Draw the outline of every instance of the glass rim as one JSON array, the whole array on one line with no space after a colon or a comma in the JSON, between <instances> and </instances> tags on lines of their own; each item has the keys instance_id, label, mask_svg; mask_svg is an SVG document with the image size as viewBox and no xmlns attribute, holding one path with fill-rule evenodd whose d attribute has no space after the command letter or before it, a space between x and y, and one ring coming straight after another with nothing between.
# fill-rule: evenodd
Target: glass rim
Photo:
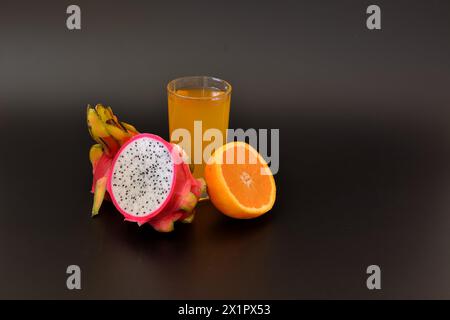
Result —
<instances>
[{"instance_id":1,"label":"glass rim","mask_svg":"<svg viewBox=\"0 0 450 320\"><path fill-rule=\"evenodd\" d=\"M186 76L177 78L170 81L169 82L166 87L168 93L172 94L176 96L184 99L201 100L219 100L224 98L230 95L232 90L232 87L230 83L222 79L216 77L208 76L203 76L199 75L201 76ZM173 88L169 87L174 83L178 81L190 79L194 79L197 78L207 78L216 81L224 83L227 88L225 91L218 89L220 88L214 88L219 90L224 93L213 97L194 97L176 93L176 92ZM212 88L214 87L210 87L208 88Z\"/></svg>"}]
</instances>

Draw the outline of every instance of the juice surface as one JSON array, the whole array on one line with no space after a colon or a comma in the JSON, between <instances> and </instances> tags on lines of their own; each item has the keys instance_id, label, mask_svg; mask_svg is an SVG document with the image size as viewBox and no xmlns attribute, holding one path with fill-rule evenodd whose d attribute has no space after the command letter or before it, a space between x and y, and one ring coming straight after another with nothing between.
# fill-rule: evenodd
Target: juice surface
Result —
<instances>
[{"instance_id":1,"label":"juice surface","mask_svg":"<svg viewBox=\"0 0 450 320\"><path fill-rule=\"evenodd\" d=\"M194 175L196 178L203 177L204 167L205 163L203 157L204 156L195 158L194 148L200 148L200 145L194 143L194 121L202 121L202 127L201 138L203 141L203 133L208 129L215 128L221 131L223 139L222 143L226 143L226 131L228 127L229 112L230 106L230 96L217 89L211 88L191 88L187 89L177 89L174 94L169 94L168 98L169 118L169 128L172 142L176 143L181 141L172 141L172 133L175 129L182 128L186 129L190 132L191 140L191 150L185 150L191 158L191 162L195 161L200 163L194 163ZM204 147L210 143L208 140L202 143L201 155L203 152Z\"/></svg>"}]
</instances>

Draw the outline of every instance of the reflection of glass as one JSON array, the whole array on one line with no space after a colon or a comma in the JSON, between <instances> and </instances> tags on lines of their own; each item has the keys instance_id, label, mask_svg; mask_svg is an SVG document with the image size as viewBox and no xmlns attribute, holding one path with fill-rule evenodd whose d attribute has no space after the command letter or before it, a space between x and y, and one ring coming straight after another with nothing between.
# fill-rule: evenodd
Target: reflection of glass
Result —
<instances>
[{"instance_id":1,"label":"reflection of glass","mask_svg":"<svg viewBox=\"0 0 450 320\"><path fill-rule=\"evenodd\" d=\"M191 150L185 150L191 157L191 162L195 164L193 173L196 178L203 177L205 161L203 157L194 157L194 152L199 152L193 149L199 145L193 142L202 138L205 131L213 128L221 131L223 138L223 143L226 143L226 131L228 127L231 92L231 86L225 81L216 78L204 76L194 76L190 77L185 77L173 80L167 84L168 96L169 129L172 142L176 143L181 142L172 140L172 133L177 129L187 129L190 134L191 142L190 140ZM198 133L198 128L194 131L194 121L201 121L201 137L194 137L194 133ZM203 149L207 143L202 143L201 155L203 155Z\"/></svg>"}]
</instances>

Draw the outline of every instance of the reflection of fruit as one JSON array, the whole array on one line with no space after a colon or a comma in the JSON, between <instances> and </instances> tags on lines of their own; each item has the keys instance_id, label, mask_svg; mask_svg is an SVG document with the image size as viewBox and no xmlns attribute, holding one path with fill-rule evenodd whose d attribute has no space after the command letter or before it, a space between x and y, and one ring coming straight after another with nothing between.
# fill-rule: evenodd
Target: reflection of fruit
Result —
<instances>
[{"instance_id":1,"label":"reflection of fruit","mask_svg":"<svg viewBox=\"0 0 450 320\"><path fill-rule=\"evenodd\" d=\"M233 218L246 219L258 217L270 210L273 206L275 201L276 189L274 178L267 164L254 148L243 142L230 142L215 151L205 168L205 177L208 189L208 193L211 200L215 207L223 213Z\"/></svg>"},{"instance_id":2,"label":"reflection of fruit","mask_svg":"<svg viewBox=\"0 0 450 320\"><path fill-rule=\"evenodd\" d=\"M150 134L138 134L121 147L113 161L107 187L108 192L115 206L128 221L136 222L140 224L149 223L158 231L167 232L173 230L173 223L179 220L185 222L192 221L194 208L205 186L204 181L193 178L188 166L183 160L183 151L180 147L172 145L158 136Z\"/></svg>"}]
</instances>

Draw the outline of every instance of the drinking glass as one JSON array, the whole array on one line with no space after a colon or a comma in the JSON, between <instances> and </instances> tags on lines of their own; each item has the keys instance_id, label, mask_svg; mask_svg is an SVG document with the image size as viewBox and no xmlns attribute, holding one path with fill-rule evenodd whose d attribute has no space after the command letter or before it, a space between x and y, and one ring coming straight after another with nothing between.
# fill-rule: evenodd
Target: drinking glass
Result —
<instances>
[{"instance_id":1,"label":"drinking glass","mask_svg":"<svg viewBox=\"0 0 450 320\"><path fill-rule=\"evenodd\" d=\"M167 86L168 98L169 132L171 142L180 144L186 152L190 161L194 177L198 178L203 177L205 164L208 158L212 154L204 154L205 148L210 141L203 141L204 133L211 129L217 129L221 133L222 139L221 144L226 143L226 132L228 128L231 93L232 88L228 82L214 77L204 76L192 76L175 79L169 82Z\"/></svg>"}]
</instances>

